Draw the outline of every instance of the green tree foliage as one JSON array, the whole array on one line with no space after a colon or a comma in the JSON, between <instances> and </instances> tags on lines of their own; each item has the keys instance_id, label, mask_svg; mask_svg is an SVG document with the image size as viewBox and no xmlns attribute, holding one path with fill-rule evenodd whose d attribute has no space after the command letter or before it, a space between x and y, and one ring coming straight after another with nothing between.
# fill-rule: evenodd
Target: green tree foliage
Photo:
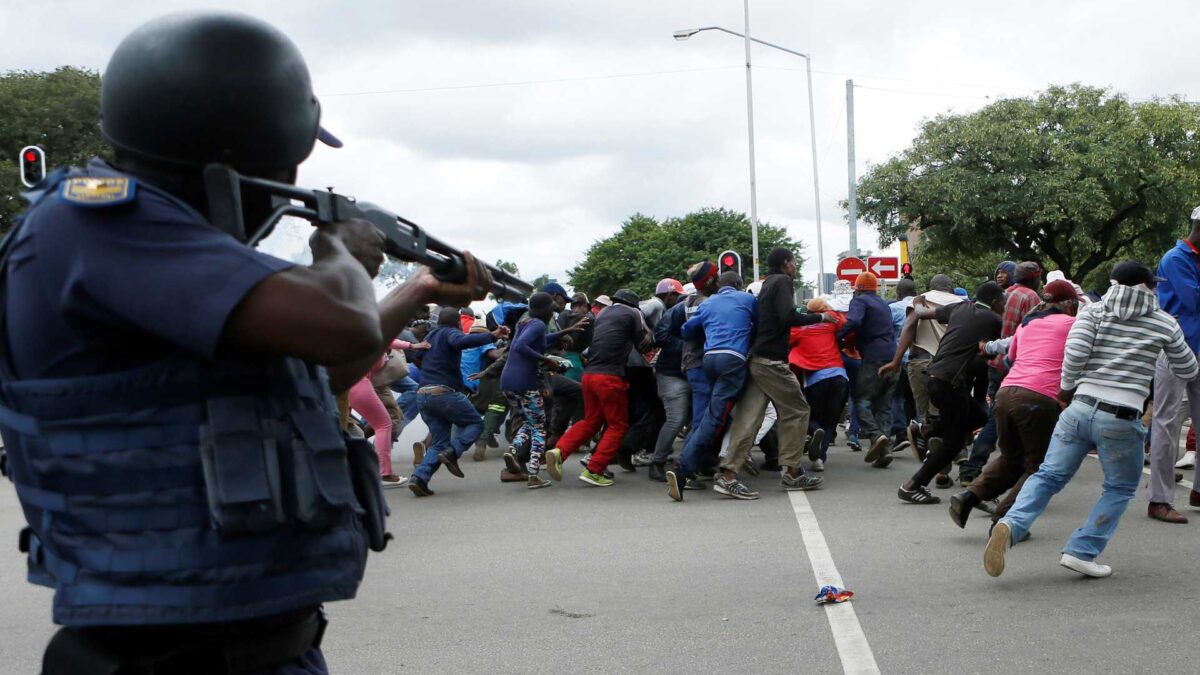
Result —
<instances>
[{"instance_id":1,"label":"green tree foliage","mask_svg":"<svg viewBox=\"0 0 1200 675\"><path fill-rule=\"evenodd\" d=\"M502 259L498 259L495 264L495 267L501 270L509 273L520 278L520 272L516 263L511 261L506 261Z\"/></svg>"},{"instance_id":2,"label":"green tree foliage","mask_svg":"<svg viewBox=\"0 0 1200 675\"><path fill-rule=\"evenodd\" d=\"M697 261L708 260L714 262L721 251L731 249L740 252L743 263L743 277L750 282L752 260L751 227L747 215L722 208L706 208L680 218L672 217L660 222L649 216L636 214L628 218L617 233L592 245L581 262L567 273L572 285L592 297L601 294L610 294L621 288L630 288L643 297L651 295L658 281L665 277L672 277L686 283L686 269ZM759 222L759 247L764 265L766 255L773 247L782 246L792 249L802 261L803 246L790 238L784 228Z\"/></svg>"},{"instance_id":3,"label":"green tree foliage","mask_svg":"<svg viewBox=\"0 0 1200 675\"><path fill-rule=\"evenodd\" d=\"M1076 85L1051 88L1035 98L1004 99L971 114L939 116L924 123L910 148L866 173L858 187L858 209L863 219L879 227L881 245L888 245L912 226L922 231L921 254L929 261L959 261L960 273L976 268L986 273L1001 259L1041 261L1047 269L1059 269L1080 283L1098 286L1112 261L1153 252L1152 264L1185 228L1188 213L1200 201L1200 108L1176 98L1136 103L1106 89ZM922 269L919 257L915 269L923 277L940 270Z\"/></svg>"},{"instance_id":4,"label":"green tree foliage","mask_svg":"<svg viewBox=\"0 0 1200 675\"><path fill-rule=\"evenodd\" d=\"M20 181L18 151L26 145L38 145L45 151L49 170L58 166L81 165L94 156L107 156L107 149L99 133L100 76L95 72L71 67L62 67L52 72L10 72L0 76L0 232L6 232L11 226L12 218L24 209L26 204L19 194L25 189Z\"/></svg>"}]
</instances>

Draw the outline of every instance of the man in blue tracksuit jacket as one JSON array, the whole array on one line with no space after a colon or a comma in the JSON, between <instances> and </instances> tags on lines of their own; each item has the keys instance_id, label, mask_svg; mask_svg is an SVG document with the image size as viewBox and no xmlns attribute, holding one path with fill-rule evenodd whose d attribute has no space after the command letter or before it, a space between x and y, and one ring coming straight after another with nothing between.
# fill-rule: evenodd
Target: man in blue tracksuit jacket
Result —
<instances>
[{"instance_id":1,"label":"man in blue tracksuit jacket","mask_svg":"<svg viewBox=\"0 0 1200 675\"><path fill-rule=\"evenodd\" d=\"M699 489L699 485L689 486L702 464L711 463L708 457L730 410L743 389L747 372L747 357L757 319L757 301L752 295L741 290L742 280L737 272L724 272L717 279L718 292L701 305L696 314L683 325L681 332L684 339L691 339L702 331L705 337L703 364L704 374L712 386L707 408L699 425L692 429L673 476L668 471L668 485L683 489Z\"/></svg>"}]
</instances>

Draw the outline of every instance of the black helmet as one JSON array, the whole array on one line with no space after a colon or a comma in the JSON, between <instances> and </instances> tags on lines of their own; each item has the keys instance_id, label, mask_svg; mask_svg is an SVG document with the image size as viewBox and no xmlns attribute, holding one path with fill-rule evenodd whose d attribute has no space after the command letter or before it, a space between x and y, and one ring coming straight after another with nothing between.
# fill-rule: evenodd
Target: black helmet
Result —
<instances>
[{"instance_id":1,"label":"black helmet","mask_svg":"<svg viewBox=\"0 0 1200 675\"><path fill-rule=\"evenodd\" d=\"M228 164L242 171L261 168L284 169L296 166L309 155L319 134L324 142L338 147L341 143L319 128L320 106L313 93L308 69L297 47L281 32L259 19L236 13L192 12L169 15L143 24L120 43L110 60L101 81L101 134L113 148L145 160L177 166L198 167L214 162Z\"/></svg>"}]
</instances>

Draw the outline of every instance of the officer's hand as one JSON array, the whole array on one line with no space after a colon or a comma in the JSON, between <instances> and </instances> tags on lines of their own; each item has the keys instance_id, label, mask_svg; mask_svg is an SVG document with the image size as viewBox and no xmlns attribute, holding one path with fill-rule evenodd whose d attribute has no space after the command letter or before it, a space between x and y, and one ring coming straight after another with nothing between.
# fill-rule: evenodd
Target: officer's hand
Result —
<instances>
[{"instance_id":1,"label":"officer's hand","mask_svg":"<svg viewBox=\"0 0 1200 675\"><path fill-rule=\"evenodd\" d=\"M437 279L427 267L421 267L406 285L413 284L424 292L425 300L445 306L465 307L472 301L484 299L492 286L492 278L488 269L469 252L463 251L464 263L467 272L466 279L460 283L447 282Z\"/></svg>"},{"instance_id":2,"label":"officer's hand","mask_svg":"<svg viewBox=\"0 0 1200 675\"><path fill-rule=\"evenodd\" d=\"M340 240L350 255L363 265L371 278L376 277L384 259L383 248L385 239L381 232L365 219L352 219L333 223L319 230L313 241L314 258L319 258L321 253L318 249L321 234Z\"/></svg>"}]
</instances>

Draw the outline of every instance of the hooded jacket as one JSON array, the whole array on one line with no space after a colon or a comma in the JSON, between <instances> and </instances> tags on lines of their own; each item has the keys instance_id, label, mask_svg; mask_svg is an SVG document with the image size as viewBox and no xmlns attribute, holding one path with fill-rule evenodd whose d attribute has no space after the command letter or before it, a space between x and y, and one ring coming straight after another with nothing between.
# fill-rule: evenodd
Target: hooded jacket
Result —
<instances>
[{"instance_id":1,"label":"hooded jacket","mask_svg":"<svg viewBox=\"0 0 1200 675\"><path fill-rule=\"evenodd\" d=\"M1100 301L1082 308L1067 337L1060 387L1065 390L1078 388L1077 392L1116 404L1140 409L1149 392L1159 352L1165 352L1171 370L1179 378L1190 381L1200 375L1200 370L1176 320L1160 308L1154 293L1142 287L1113 285Z\"/></svg>"},{"instance_id":2,"label":"hooded jacket","mask_svg":"<svg viewBox=\"0 0 1200 675\"><path fill-rule=\"evenodd\" d=\"M1159 283L1157 289L1159 303L1162 309L1176 318L1191 349L1195 352L1200 350L1200 257L1186 241L1180 240L1175 247L1166 253L1160 262L1157 274L1166 280Z\"/></svg>"}]
</instances>

